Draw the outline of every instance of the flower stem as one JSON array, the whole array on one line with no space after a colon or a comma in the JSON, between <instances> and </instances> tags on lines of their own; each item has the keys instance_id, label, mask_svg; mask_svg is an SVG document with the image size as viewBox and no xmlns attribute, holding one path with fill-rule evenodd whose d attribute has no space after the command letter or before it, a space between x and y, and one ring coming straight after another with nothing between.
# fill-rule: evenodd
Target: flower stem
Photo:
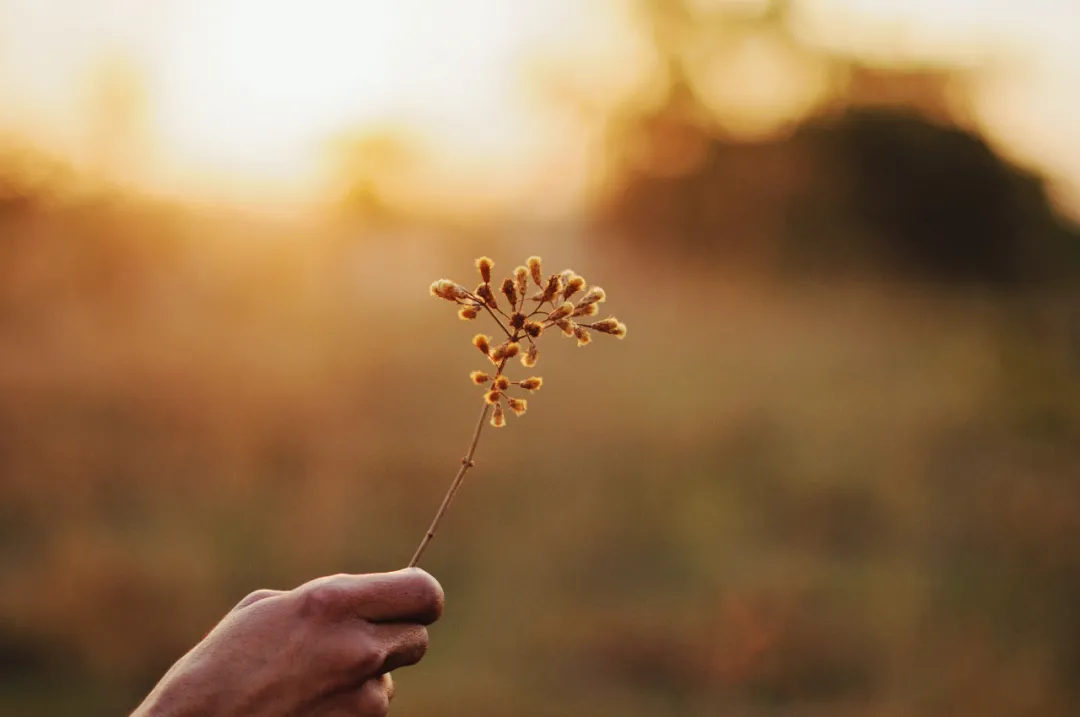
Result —
<instances>
[{"instance_id":1,"label":"flower stem","mask_svg":"<svg viewBox=\"0 0 1080 717\"><path fill-rule=\"evenodd\" d=\"M476 426L467 452L461 461L461 465L448 490L431 524L407 567L415 567L419 561L436 532L448 508L460 487L469 468L474 465L473 458L485 423L492 406L485 403Z\"/></svg>"}]
</instances>

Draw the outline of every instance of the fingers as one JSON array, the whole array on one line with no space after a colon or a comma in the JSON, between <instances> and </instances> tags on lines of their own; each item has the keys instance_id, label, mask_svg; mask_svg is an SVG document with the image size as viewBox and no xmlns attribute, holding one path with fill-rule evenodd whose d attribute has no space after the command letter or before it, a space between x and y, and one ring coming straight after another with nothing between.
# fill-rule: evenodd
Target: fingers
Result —
<instances>
[{"instance_id":1,"label":"fingers","mask_svg":"<svg viewBox=\"0 0 1080 717\"><path fill-rule=\"evenodd\" d=\"M329 617L354 616L372 622L400 622L427 625L436 621L443 614L444 594L438 582L426 572L416 567L388 573L357 575L342 574L314 580L297 589L302 610Z\"/></svg>"},{"instance_id":2,"label":"fingers","mask_svg":"<svg viewBox=\"0 0 1080 717\"><path fill-rule=\"evenodd\" d=\"M414 665L421 661L428 649L428 633L426 628L420 625L384 624L370 624L369 629L376 646L376 650L381 659L376 672L385 674L399 668Z\"/></svg>"},{"instance_id":3,"label":"fingers","mask_svg":"<svg viewBox=\"0 0 1080 717\"><path fill-rule=\"evenodd\" d=\"M366 681L362 685L338 692L325 699L309 713L314 717L383 717L389 713L389 705L395 690L393 681L389 673Z\"/></svg>"}]
</instances>

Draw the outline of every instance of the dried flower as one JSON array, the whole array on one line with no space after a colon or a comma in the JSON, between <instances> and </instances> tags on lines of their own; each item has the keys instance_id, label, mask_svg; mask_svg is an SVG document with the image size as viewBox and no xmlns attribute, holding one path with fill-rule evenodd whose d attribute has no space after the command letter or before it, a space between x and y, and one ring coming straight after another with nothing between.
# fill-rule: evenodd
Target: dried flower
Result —
<instances>
[{"instance_id":1,"label":"dried flower","mask_svg":"<svg viewBox=\"0 0 1080 717\"><path fill-rule=\"evenodd\" d=\"M474 455L485 421L496 427L506 426L506 408L520 417L527 411L528 401L510 396L507 392L514 386L528 392L537 392L543 385L543 378L535 376L514 382L505 372L508 360L520 354L522 365L530 368L536 365L538 357L538 342L547 326L556 325L565 335L576 337L579 347L588 344L592 339L589 329L619 338L626 336L626 325L612 317L589 324L576 322L574 318L596 316L599 304L606 300L605 291L599 287L587 288L585 280L570 269L544 278L540 257L534 256L514 270L513 277L502 279L499 288L510 306L506 312L500 309L492 285L493 261L487 257L476 259L476 266L483 282L473 294L449 279L441 279L433 283L430 290L433 296L460 304L458 312L462 319L475 320L485 308L507 339L493 349L490 336L476 333L472 343L497 366L493 375L482 371L470 372L470 381L484 388L484 406L467 451L443 502L409 565L417 565L468 470L472 467ZM541 305L530 310L524 309L530 277L539 290L529 298ZM540 307L549 301L553 309L543 319ZM569 299L584 291L576 306ZM522 354L520 343L528 341L528 350Z\"/></svg>"},{"instance_id":2,"label":"dried flower","mask_svg":"<svg viewBox=\"0 0 1080 717\"><path fill-rule=\"evenodd\" d=\"M458 301L468 298L468 293L463 287L448 279L441 279L432 283L430 287L430 295L450 301Z\"/></svg>"},{"instance_id":3,"label":"dried flower","mask_svg":"<svg viewBox=\"0 0 1080 717\"><path fill-rule=\"evenodd\" d=\"M529 269L524 266L518 266L514 271L515 290L520 297L524 297L527 289L527 283L529 276Z\"/></svg>"},{"instance_id":4,"label":"dried flower","mask_svg":"<svg viewBox=\"0 0 1080 717\"><path fill-rule=\"evenodd\" d=\"M538 346L533 342L526 353L521 358L522 365L528 368L534 367L536 365L538 357Z\"/></svg>"},{"instance_id":5,"label":"dried flower","mask_svg":"<svg viewBox=\"0 0 1080 717\"><path fill-rule=\"evenodd\" d=\"M565 301L551 312L547 316L546 320L556 322L572 314L575 308L573 304L568 301Z\"/></svg>"},{"instance_id":6,"label":"dried flower","mask_svg":"<svg viewBox=\"0 0 1080 717\"><path fill-rule=\"evenodd\" d=\"M487 306L492 309L497 309L498 305L495 297L489 284L480 284L475 292L477 296L483 299Z\"/></svg>"},{"instance_id":7,"label":"dried flower","mask_svg":"<svg viewBox=\"0 0 1080 717\"><path fill-rule=\"evenodd\" d=\"M583 298L578 303L579 307L606 301L606 292L600 286L595 286L590 288Z\"/></svg>"},{"instance_id":8,"label":"dried flower","mask_svg":"<svg viewBox=\"0 0 1080 717\"><path fill-rule=\"evenodd\" d=\"M538 390L542 387L543 381L542 377L530 377L517 383L522 389L533 392Z\"/></svg>"},{"instance_id":9,"label":"dried flower","mask_svg":"<svg viewBox=\"0 0 1080 717\"><path fill-rule=\"evenodd\" d=\"M514 280L510 278L506 278L502 283L501 288L502 293L505 295L512 309L517 306L518 294Z\"/></svg>"},{"instance_id":10,"label":"dried flower","mask_svg":"<svg viewBox=\"0 0 1080 717\"><path fill-rule=\"evenodd\" d=\"M569 298L579 291L583 289L585 285L585 280L580 276L572 273L569 277L564 277L564 287L562 295L564 300Z\"/></svg>"},{"instance_id":11,"label":"dried flower","mask_svg":"<svg viewBox=\"0 0 1080 717\"><path fill-rule=\"evenodd\" d=\"M492 355L491 353L491 360L496 363L507 359L512 358L518 354L521 346L516 342L509 341L497 347Z\"/></svg>"},{"instance_id":12,"label":"dried flower","mask_svg":"<svg viewBox=\"0 0 1080 717\"><path fill-rule=\"evenodd\" d=\"M531 276L534 282L538 287L542 287L543 285L541 269L541 258L537 256L528 257L527 264Z\"/></svg>"},{"instance_id":13,"label":"dried flower","mask_svg":"<svg viewBox=\"0 0 1080 717\"><path fill-rule=\"evenodd\" d=\"M580 305L573 310L573 316L577 317L582 316L593 316L597 314L599 310L598 303L590 303L588 304Z\"/></svg>"},{"instance_id":14,"label":"dried flower","mask_svg":"<svg viewBox=\"0 0 1080 717\"><path fill-rule=\"evenodd\" d=\"M519 399L511 397L507 397L507 402L510 409L518 416L523 415L527 409L527 401L524 399Z\"/></svg>"},{"instance_id":15,"label":"dried flower","mask_svg":"<svg viewBox=\"0 0 1080 717\"><path fill-rule=\"evenodd\" d=\"M491 273L494 263L491 259L485 256L476 260L476 266L480 273L482 280L485 284L489 284L491 280Z\"/></svg>"},{"instance_id":16,"label":"dried flower","mask_svg":"<svg viewBox=\"0 0 1080 717\"><path fill-rule=\"evenodd\" d=\"M579 325L574 328L574 335L577 339L577 345L580 347L584 346L591 342L591 336L587 330Z\"/></svg>"},{"instance_id":17,"label":"dried flower","mask_svg":"<svg viewBox=\"0 0 1080 717\"><path fill-rule=\"evenodd\" d=\"M562 280L560 274L552 274L548 279L547 283L541 295L541 303L549 301L553 301L556 296L558 296L561 291L562 286L561 282Z\"/></svg>"}]
</instances>

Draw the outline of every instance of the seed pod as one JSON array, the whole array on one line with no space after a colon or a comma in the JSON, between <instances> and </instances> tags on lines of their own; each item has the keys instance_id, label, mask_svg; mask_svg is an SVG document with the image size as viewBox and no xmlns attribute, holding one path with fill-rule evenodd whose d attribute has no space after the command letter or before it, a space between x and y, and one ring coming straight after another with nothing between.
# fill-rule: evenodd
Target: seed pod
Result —
<instances>
[{"instance_id":1,"label":"seed pod","mask_svg":"<svg viewBox=\"0 0 1080 717\"><path fill-rule=\"evenodd\" d=\"M491 352L490 337L482 334L477 334L473 339L473 345L477 347L484 355L489 356Z\"/></svg>"},{"instance_id":2,"label":"seed pod","mask_svg":"<svg viewBox=\"0 0 1080 717\"><path fill-rule=\"evenodd\" d=\"M482 385L489 381L490 377L485 373L481 371L474 371L470 373L470 379L478 385Z\"/></svg>"},{"instance_id":3,"label":"seed pod","mask_svg":"<svg viewBox=\"0 0 1080 717\"><path fill-rule=\"evenodd\" d=\"M605 319L592 323L590 327L602 333L613 334L619 325L618 320L613 317Z\"/></svg>"},{"instance_id":4,"label":"seed pod","mask_svg":"<svg viewBox=\"0 0 1080 717\"><path fill-rule=\"evenodd\" d=\"M538 256L533 256L528 258L527 263L530 274L534 282L537 286L542 287L543 283L541 269L541 258Z\"/></svg>"},{"instance_id":5,"label":"seed pod","mask_svg":"<svg viewBox=\"0 0 1080 717\"><path fill-rule=\"evenodd\" d=\"M525 296L529 274L529 269L523 266L520 266L515 269L514 275L515 283L515 289L519 296Z\"/></svg>"},{"instance_id":6,"label":"seed pod","mask_svg":"<svg viewBox=\"0 0 1080 717\"><path fill-rule=\"evenodd\" d=\"M486 305L492 309L497 309L498 305L491 288L489 284L481 284L476 291L476 295L483 299Z\"/></svg>"},{"instance_id":7,"label":"seed pod","mask_svg":"<svg viewBox=\"0 0 1080 717\"><path fill-rule=\"evenodd\" d=\"M596 315L599 310L598 304L594 303L589 303L591 304L580 305L574 309L573 316L577 317L584 316L588 317Z\"/></svg>"},{"instance_id":8,"label":"seed pod","mask_svg":"<svg viewBox=\"0 0 1080 717\"><path fill-rule=\"evenodd\" d=\"M606 292L599 286L592 287L578 303L579 308L590 304L606 302Z\"/></svg>"},{"instance_id":9,"label":"seed pod","mask_svg":"<svg viewBox=\"0 0 1080 717\"><path fill-rule=\"evenodd\" d=\"M558 274L553 274L548 279L541 296L541 302L549 301L553 301L556 296L558 296L561 291L561 276Z\"/></svg>"},{"instance_id":10,"label":"seed pod","mask_svg":"<svg viewBox=\"0 0 1080 717\"><path fill-rule=\"evenodd\" d=\"M459 317L463 320L472 320L477 318L479 311L479 307L474 304L469 304L461 307L458 312Z\"/></svg>"},{"instance_id":11,"label":"seed pod","mask_svg":"<svg viewBox=\"0 0 1080 717\"><path fill-rule=\"evenodd\" d=\"M515 329L521 329L526 323L526 316L521 313L514 313L511 317L509 322L511 327Z\"/></svg>"},{"instance_id":12,"label":"seed pod","mask_svg":"<svg viewBox=\"0 0 1080 717\"><path fill-rule=\"evenodd\" d=\"M611 332L611 336L612 335L619 339L624 339L627 333L627 328L625 323L619 322L615 330Z\"/></svg>"},{"instance_id":13,"label":"seed pod","mask_svg":"<svg viewBox=\"0 0 1080 717\"><path fill-rule=\"evenodd\" d=\"M463 287L448 279L441 279L432 283L429 290L432 296L450 301L458 301L468 298L468 293Z\"/></svg>"},{"instance_id":14,"label":"seed pod","mask_svg":"<svg viewBox=\"0 0 1080 717\"><path fill-rule=\"evenodd\" d=\"M524 399L519 399L511 397L507 397L508 407L518 416L523 415L527 409L527 401Z\"/></svg>"},{"instance_id":15,"label":"seed pod","mask_svg":"<svg viewBox=\"0 0 1080 717\"><path fill-rule=\"evenodd\" d=\"M505 426L505 418L501 403L496 403L492 415L490 422L493 427L499 428Z\"/></svg>"},{"instance_id":16,"label":"seed pod","mask_svg":"<svg viewBox=\"0 0 1080 717\"><path fill-rule=\"evenodd\" d=\"M494 263L490 258L485 256L477 259L476 261L476 265L480 273L482 279L485 284L491 283L491 273Z\"/></svg>"},{"instance_id":17,"label":"seed pod","mask_svg":"<svg viewBox=\"0 0 1080 717\"><path fill-rule=\"evenodd\" d=\"M502 293L506 296L512 310L517 305L518 293L513 279L507 278L502 282L501 289Z\"/></svg>"},{"instance_id":18,"label":"seed pod","mask_svg":"<svg viewBox=\"0 0 1080 717\"><path fill-rule=\"evenodd\" d=\"M585 281L580 275L573 274L564 280L563 299L568 299L585 287Z\"/></svg>"},{"instance_id":19,"label":"seed pod","mask_svg":"<svg viewBox=\"0 0 1080 717\"><path fill-rule=\"evenodd\" d=\"M534 321L530 321L524 324L524 330L527 335L533 338L536 338L540 336L543 330L543 325Z\"/></svg>"},{"instance_id":20,"label":"seed pod","mask_svg":"<svg viewBox=\"0 0 1080 717\"><path fill-rule=\"evenodd\" d=\"M566 337L570 337L574 335L576 325L573 321L566 319L560 319L555 322L556 327L557 325Z\"/></svg>"},{"instance_id":21,"label":"seed pod","mask_svg":"<svg viewBox=\"0 0 1080 717\"><path fill-rule=\"evenodd\" d=\"M515 342L506 342L495 349L494 353L491 356L491 360L496 363L506 359L512 358L518 354L521 346Z\"/></svg>"},{"instance_id":22,"label":"seed pod","mask_svg":"<svg viewBox=\"0 0 1080 717\"><path fill-rule=\"evenodd\" d=\"M505 376L500 376L494 380L494 387L500 391L504 391L508 389L510 385L509 379Z\"/></svg>"},{"instance_id":23,"label":"seed pod","mask_svg":"<svg viewBox=\"0 0 1080 717\"><path fill-rule=\"evenodd\" d=\"M493 405L498 403L501 393L500 391L493 389L486 393L484 397L486 403Z\"/></svg>"},{"instance_id":24,"label":"seed pod","mask_svg":"<svg viewBox=\"0 0 1080 717\"><path fill-rule=\"evenodd\" d=\"M526 354L522 355L521 360L522 365L529 368L533 367L536 365L538 357L538 346L534 343L530 345L530 346Z\"/></svg>"},{"instance_id":25,"label":"seed pod","mask_svg":"<svg viewBox=\"0 0 1080 717\"><path fill-rule=\"evenodd\" d=\"M568 301L565 301L551 312L547 315L547 320L556 322L569 316L574 312L574 305Z\"/></svg>"},{"instance_id":26,"label":"seed pod","mask_svg":"<svg viewBox=\"0 0 1080 717\"><path fill-rule=\"evenodd\" d=\"M577 345L580 347L584 346L591 342L591 336L587 330L584 327L578 326L574 328L574 335L577 339Z\"/></svg>"},{"instance_id":27,"label":"seed pod","mask_svg":"<svg viewBox=\"0 0 1080 717\"><path fill-rule=\"evenodd\" d=\"M539 390L542 387L543 381L542 377L531 377L518 382L518 385L523 389L532 392Z\"/></svg>"}]
</instances>

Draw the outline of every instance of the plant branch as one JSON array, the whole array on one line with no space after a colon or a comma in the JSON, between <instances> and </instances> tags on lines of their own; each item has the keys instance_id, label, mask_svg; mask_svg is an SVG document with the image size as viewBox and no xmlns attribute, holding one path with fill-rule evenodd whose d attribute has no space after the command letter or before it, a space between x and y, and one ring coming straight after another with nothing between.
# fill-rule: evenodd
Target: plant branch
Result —
<instances>
[{"instance_id":1,"label":"plant branch","mask_svg":"<svg viewBox=\"0 0 1080 717\"><path fill-rule=\"evenodd\" d=\"M462 458L461 465L448 490L433 520L415 553L409 563L407 567L415 567L435 534L446 512L462 483L467 472L474 464L473 459L479 440L482 431L492 406L485 403L475 428L471 442L466 455Z\"/></svg>"}]
</instances>

